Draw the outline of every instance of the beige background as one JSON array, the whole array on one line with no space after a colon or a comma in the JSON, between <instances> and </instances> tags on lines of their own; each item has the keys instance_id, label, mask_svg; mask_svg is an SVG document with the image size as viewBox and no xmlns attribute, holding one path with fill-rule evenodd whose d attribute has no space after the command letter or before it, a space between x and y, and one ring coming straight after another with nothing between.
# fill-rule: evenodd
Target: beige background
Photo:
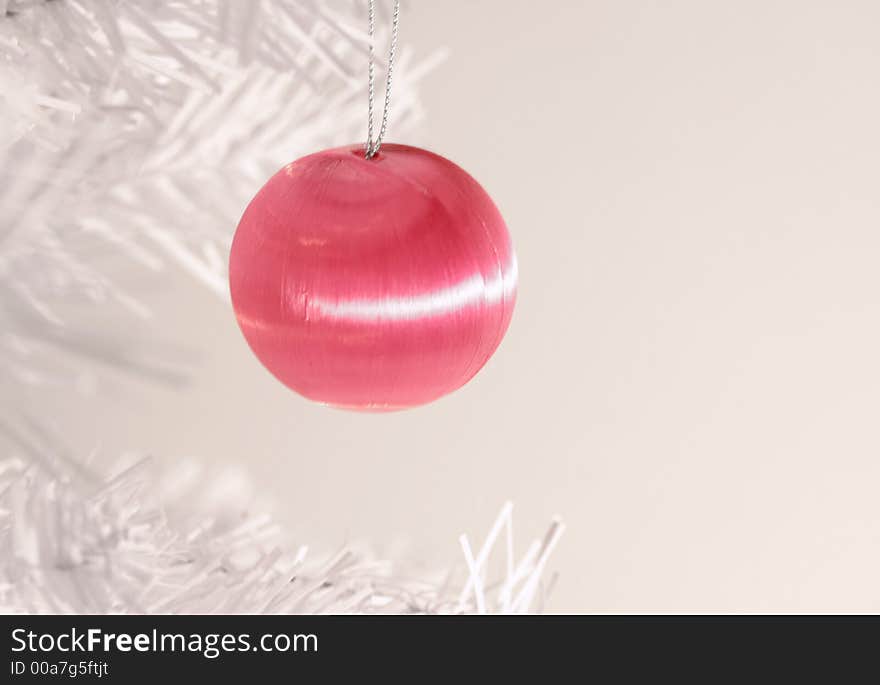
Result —
<instances>
[{"instance_id":1,"label":"beige background","mask_svg":"<svg viewBox=\"0 0 880 685\"><path fill-rule=\"evenodd\" d=\"M410 2L401 24L404 41L424 48L448 45L451 59L421 85L429 118L410 140L447 155L472 172L496 199L509 224L520 258L520 298L511 330L496 356L469 387L429 407L386 416L349 414L310 405L275 383L250 354L225 303L171 276L158 283L155 334L207 350L187 391L153 389L85 402L70 431L82 446L98 445L106 453L145 447L170 462L196 455L214 472L238 463L300 541L329 550L347 540L367 538L383 553L444 565L458 556L457 534L482 535L505 498L513 499L520 543L540 534L551 514L563 514L569 527L551 566L562 575L550 607L562 610L880 610L880 429L878 425L880 325L880 125L880 4L873 2L686 1L527 2L457 0L453 2Z\"/></svg>"}]
</instances>

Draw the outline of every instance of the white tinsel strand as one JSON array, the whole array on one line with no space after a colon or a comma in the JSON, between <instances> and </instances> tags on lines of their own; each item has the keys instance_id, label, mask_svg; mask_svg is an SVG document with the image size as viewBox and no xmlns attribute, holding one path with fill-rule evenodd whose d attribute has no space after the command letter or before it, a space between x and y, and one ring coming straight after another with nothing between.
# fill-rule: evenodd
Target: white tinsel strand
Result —
<instances>
[{"instance_id":1,"label":"white tinsel strand","mask_svg":"<svg viewBox=\"0 0 880 685\"><path fill-rule=\"evenodd\" d=\"M323 563L309 562L306 547L287 552L279 528L269 518L246 515L238 499L226 493L205 511L178 512L176 507L163 507L160 487L146 460L138 460L110 479L102 479L89 469L51 453L52 440L33 425L26 434L8 427L18 440L18 457L0 462L0 612L9 613L339 613L349 612L416 613L490 612L513 613L540 610L545 590L541 581L547 560L564 529L556 520L542 541L535 541L518 561L513 550L512 505L505 505L480 550L474 555L467 537L461 538L468 570L462 583L453 574L445 582L411 579L395 573L393 565L347 547ZM503 554L503 574L489 583L487 576L491 554ZM199 494L204 502L212 502L203 483Z\"/></svg>"}]
</instances>

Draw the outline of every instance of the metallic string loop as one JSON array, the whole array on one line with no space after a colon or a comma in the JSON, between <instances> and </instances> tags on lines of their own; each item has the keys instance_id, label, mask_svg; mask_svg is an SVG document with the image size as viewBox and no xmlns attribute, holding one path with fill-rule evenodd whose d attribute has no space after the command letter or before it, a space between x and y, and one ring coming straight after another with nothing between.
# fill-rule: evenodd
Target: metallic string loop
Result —
<instances>
[{"instance_id":1,"label":"metallic string loop","mask_svg":"<svg viewBox=\"0 0 880 685\"><path fill-rule=\"evenodd\" d=\"M396 50L398 36L400 0L394 0L391 41L386 78L384 104L381 126L378 136L375 141L373 140L374 78L373 47L374 33L374 0L369 0L369 47L368 70L368 123L367 140L365 144L365 158L370 159L379 151L387 126L391 93L393 64Z\"/></svg>"}]
</instances>

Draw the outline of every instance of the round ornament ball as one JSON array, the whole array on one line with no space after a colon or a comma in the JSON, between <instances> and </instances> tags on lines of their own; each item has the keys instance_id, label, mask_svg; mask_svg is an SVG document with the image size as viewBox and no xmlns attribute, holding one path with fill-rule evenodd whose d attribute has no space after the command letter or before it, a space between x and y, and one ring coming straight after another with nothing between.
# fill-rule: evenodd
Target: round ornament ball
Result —
<instances>
[{"instance_id":1,"label":"round ornament ball","mask_svg":"<svg viewBox=\"0 0 880 685\"><path fill-rule=\"evenodd\" d=\"M229 273L232 302L240 328L256 356L281 382L307 398L338 407L370 411L390 411L427 403L461 387L481 369L500 343L513 313L517 276L516 258L504 221L490 197L470 175L450 161L425 149L385 143L374 157L366 159L362 145L325 150L299 159L277 172L255 196L243 214L231 247Z\"/></svg>"}]
</instances>

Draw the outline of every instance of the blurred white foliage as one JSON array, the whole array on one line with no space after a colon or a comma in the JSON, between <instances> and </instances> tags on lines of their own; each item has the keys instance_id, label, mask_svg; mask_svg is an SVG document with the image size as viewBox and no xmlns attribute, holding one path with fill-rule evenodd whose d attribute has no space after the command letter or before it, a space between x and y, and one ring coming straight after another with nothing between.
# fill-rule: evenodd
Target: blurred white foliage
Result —
<instances>
[{"instance_id":1,"label":"blurred white foliage","mask_svg":"<svg viewBox=\"0 0 880 685\"><path fill-rule=\"evenodd\" d=\"M517 562L513 555L511 509L506 505L484 545L474 553L466 537L461 540L469 575L459 583L408 580L393 572L390 565L349 549L323 564L309 563L304 550L283 553L278 529L267 519L242 516L241 488L186 514L172 515L161 505L163 489L142 461L107 482L75 460L21 407L24 388L61 391L73 402L78 388L93 387L100 369L109 366L171 382L183 379L182 357L176 352L126 334L126 316L150 317L149 302L133 274L143 271L156 279L172 263L215 292L226 297L226 254L236 222L250 197L277 168L307 152L364 138L366 68L365 1L343 0L0 0L0 435L12 449L0 464L0 612L385 612L524 611L541 607L543 565L563 529L558 523ZM423 116L413 85L444 56L438 52L418 61L404 43L395 70L393 133L400 134ZM496 583L487 583L489 556L504 535L505 572ZM377 46L390 22L379 13ZM99 325L90 325L88 312L97 308Z\"/></svg>"},{"instance_id":2,"label":"blurred white foliage","mask_svg":"<svg viewBox=\"0 0 880 685\"><path fill-rule=\"evenodd\" d=\"M424 580L409 578L389 563L348 547L323 562L310 561L305 547L287 551L283 534L269 518L246 515L241 478L236 475L232 492L204 483L197 471L190 472L188 485L185 468L175 474L177 497L186 507L163 507L160 488L146 460L136 461L106 481L87 468L61 456L50 435L31 425L26 432L17 432L18 458L0 462L0 612L7 613L462 613L519 613L541 609L546 590L541 579L546 562L564 527L555 521L542 540L536 540L518 560L514 554L511 504L505 505L481 548L474 554L466 536L461 537L468 572ZM496 579L489 574L492 552L503 562Z\"/></svg>"},{"instance_id":3,"label":"blurred white foliage","mask_svg":"<svg viewBox=\"0 0 880 685\"><path fill-rule=\"evenodd\" d=\"M181 362L174 355L126 335L125 325L106 326L108 320L124 321L126 314L149 316L148 300L131 281L133 270L160 271L173 262L217 293L226 297L226 257L234 227L249 199L273 172L301 154L363 139L366 126L366 3L353 0L0 0L0 385L14 392L15 384L56 386L95 372L95 362L174 381L181 379ZM392 130L399 135L423 115L413 85L444 56L439 52L417 62L411 50L403 44L395 74ZM104 325L97 334L82 313L84 303L100 304ZM377 27L386 29L390 22L380 14Z\"/></svg>"}]
</instances>

